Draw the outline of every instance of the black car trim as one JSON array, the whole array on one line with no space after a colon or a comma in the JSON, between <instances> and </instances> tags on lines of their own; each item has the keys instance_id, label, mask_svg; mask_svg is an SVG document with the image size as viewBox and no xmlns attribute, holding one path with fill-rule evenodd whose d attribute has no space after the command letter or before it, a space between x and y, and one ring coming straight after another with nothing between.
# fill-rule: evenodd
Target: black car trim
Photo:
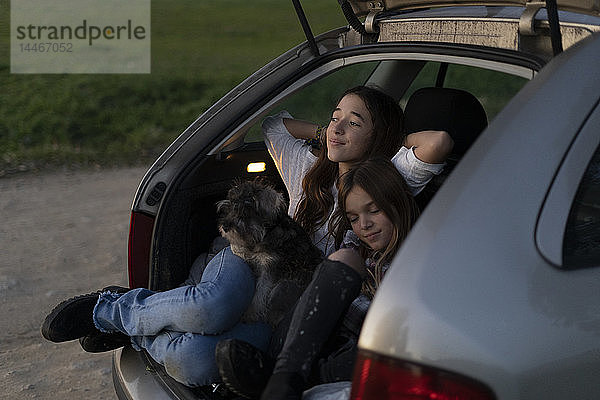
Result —
<instances>
[{"instance_id":1,"label":"black car trim","mask_svg":"<svg viewBox=\"0 0 600 400\"><path fill-rule=\"evenodd\" d=\"M576 142L580 136L580 134L594 113L599 112L600 104L600 97L592 106L580 123L569 145L565 151L553 176L550 184L545 194L544 199L537 215L534 232L534 241L536 249L542 258L550 265L562 271L573 271L593 267L589 265L581 266L566 265L563 253L560 262L549 257L541 245L539 241L546 241L540 238L540 228L541 220L549 217L544 213L549 206L548 203L558 196L551 194L560 174L565 174L565 162L571 153ZM581 171L576 184L573 189L568 192L571 194L569 212L579 189L579 186L587 169L587 167ZM563 229L560 233L561 253L566 231ZM594 153L592 152L586 163L590 163ZM565 225L568 223L568 217L565 221Z\"/></svg>"}]
</instances>

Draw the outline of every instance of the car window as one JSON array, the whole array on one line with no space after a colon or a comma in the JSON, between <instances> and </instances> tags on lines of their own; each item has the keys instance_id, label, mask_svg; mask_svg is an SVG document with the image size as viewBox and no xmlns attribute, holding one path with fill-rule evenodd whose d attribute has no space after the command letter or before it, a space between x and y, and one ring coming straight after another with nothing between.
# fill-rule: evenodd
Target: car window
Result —
<instances>
[{"instance_id":1,"label":"car window","mask_svg":"<svg viewBox=\"0 0 600 400\"><path fill-rule=\"evenodd\" d=\"M331 111L340 96L346 89L369 82L374 72L381 63L380 61L370 61L348 65L333 72L308 85L285 99L268 113L272 115L282 110L287 110L296 118L307 120L324 125L328 123ZM492 70L457 64L442 64L447 67L444 79L443 86L451 88L461 89L473 94L483 104L489 122L521 88L529 80L522 77ZM423 62L423 66L414 78L408 87L396 87L400 99L399 104L404 110L407 100L418 88L436 86L442 62ZM261 123L257 123L248 130L244 139L245 143L258 142L262 141ZM402 68L397 73L408 74L412 77L412 68ZM406 67L414 61L402 61Z\"/></svg>"},{"instance_id":2,"label":"car window","mask_svg":"<svg viewBox=\"0 0 600 400\"><path fill-rule=\"evenodd\" d=\"M488 121L492 120L505 105L522 87L529 80L522 77L492 70L488 70L476 67L456 64L447 64L447 69L443 83L443 87L462 89L474 95L480 102L485 109ZM401 101L403 109L411 94L419 88L436 86L441 64L440 62L428 62L413 82Z\"/></svg>"},{"instance_id":3,"label":"car window","mask_svg":"<svg viewBox=\"0 0 600 400\"><path fill-rule=\"evenodd\" d=\"M326 125L329 121L333 108L341 94L347 89L355 86L364 84L377 66L380 63L374 61L354 64L340 69L322 78L303 88L287 98L274 109L269 114L275 114L282 110L287 110L296 118L311 121L319 124ZM247 133L245 139L245 143L261 141L263 140L261 128L261 124L255 124Z\"/></svg>"},{"instance_id":4,"label":"car window","mask_svg":"<svg viewBox=\"0 0 600 400\"><path fill-rule=\"evenodd\" d=\"M600 265L600 148L598 148L588 167L580 184L568 217L565 232L563 247L564 266L568 268L580 268Z\"/></svg>"}]
</instances>

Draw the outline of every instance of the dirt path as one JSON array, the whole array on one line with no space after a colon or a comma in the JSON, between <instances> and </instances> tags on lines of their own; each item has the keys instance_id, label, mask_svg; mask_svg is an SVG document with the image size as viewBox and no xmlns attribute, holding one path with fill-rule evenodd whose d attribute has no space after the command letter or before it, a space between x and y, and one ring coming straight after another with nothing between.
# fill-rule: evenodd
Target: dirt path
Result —
<instances>
[{"instance_id":1,"label":"dirt path","mask_svg":"<svg viewBox=\"0 0 600 400\"><path fill-rule=\"evenodd\" d=\"M45 341L38 331L45 315L62 299L98 289L109 284L127 285L127 242L130 206L138 184L146 168L127 168L127 169L39 174L30 174L0 179L0 354L0 399L76 399L80 400L115 399L111 373L111 353L89 354L82 351L77 342L55 344Z\"/></svg>"}]
</instances>

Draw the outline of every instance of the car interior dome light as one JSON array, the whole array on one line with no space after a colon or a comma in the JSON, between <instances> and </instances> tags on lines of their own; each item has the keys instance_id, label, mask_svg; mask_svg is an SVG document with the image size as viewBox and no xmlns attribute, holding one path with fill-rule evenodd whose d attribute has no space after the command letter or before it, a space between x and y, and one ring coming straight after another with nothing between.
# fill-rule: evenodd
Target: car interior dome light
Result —
<instances>
[{"instance_id":1,"label":"car interior dome light","mask_svg":"<svg viewBox=\"0 0 600 400\"><path fill-rule=\"evenodd\" d=\"M257 173L264 172L266 169L266 163L264 162L254 162L248 164L246 170L247 168L247 172L252 173Z\"/></svg>"}]
</instances>

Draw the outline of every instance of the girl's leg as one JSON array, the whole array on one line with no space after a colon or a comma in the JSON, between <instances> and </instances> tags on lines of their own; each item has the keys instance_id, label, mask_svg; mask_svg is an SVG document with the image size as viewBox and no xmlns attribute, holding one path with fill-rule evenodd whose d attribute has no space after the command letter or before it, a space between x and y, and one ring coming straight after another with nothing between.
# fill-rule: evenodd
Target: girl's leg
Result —
<instances>
[{"instance_id":1,"label":"girl's leg","mask_svg":"<svg viewBox=\"0 0 600 400\"><path fill-rule=\"evenodd\" d=\"M207 264L200 283L194 286L185 286L162 292L155 292L145 289L135 289L123 294L105 293L101 294L93 312L94 324L100 331L107 332L119 331L131 336L153 336L164 330L208 334L218 334L234 326L248 307L254 294L255 279L249 267L244 260L232 253L228 246L220 252Z\"/></svg>"},{"instance_id":2,"label":"girl's leg","mask_svg":"<svg viewBox=\"0 0 600 400\"><path fill-rule=\"evenodd\" d=\"M311 282L300 298L295 308L283 346L277 357L273 373L262 395L262 399L289 398L299 398L308 379L317 357L346 310L359 293L362 285L362 278L356 270L341 262L329 260L325 260L319 265Z\"/></svg>"},{"instance_id":3,"label":"girl's leg","mask_svg":"<svg viewBox=\"0 0 600 400\"><path fill-rule=\"evenodd\" d=\"M214 356L216 343L224 339L237 338L248 342L263 351L267 348L272 329L267 324L261 323L244 324L239 323L229 330L217 335L206 335L168 331L164 331L155 336L140 336L132 337L132 346L138 350L145 349L153 359L165 367L166 372L177 381L189 386L201 386L220 381L219 375Z\"/></svg>"}]
</instances>

